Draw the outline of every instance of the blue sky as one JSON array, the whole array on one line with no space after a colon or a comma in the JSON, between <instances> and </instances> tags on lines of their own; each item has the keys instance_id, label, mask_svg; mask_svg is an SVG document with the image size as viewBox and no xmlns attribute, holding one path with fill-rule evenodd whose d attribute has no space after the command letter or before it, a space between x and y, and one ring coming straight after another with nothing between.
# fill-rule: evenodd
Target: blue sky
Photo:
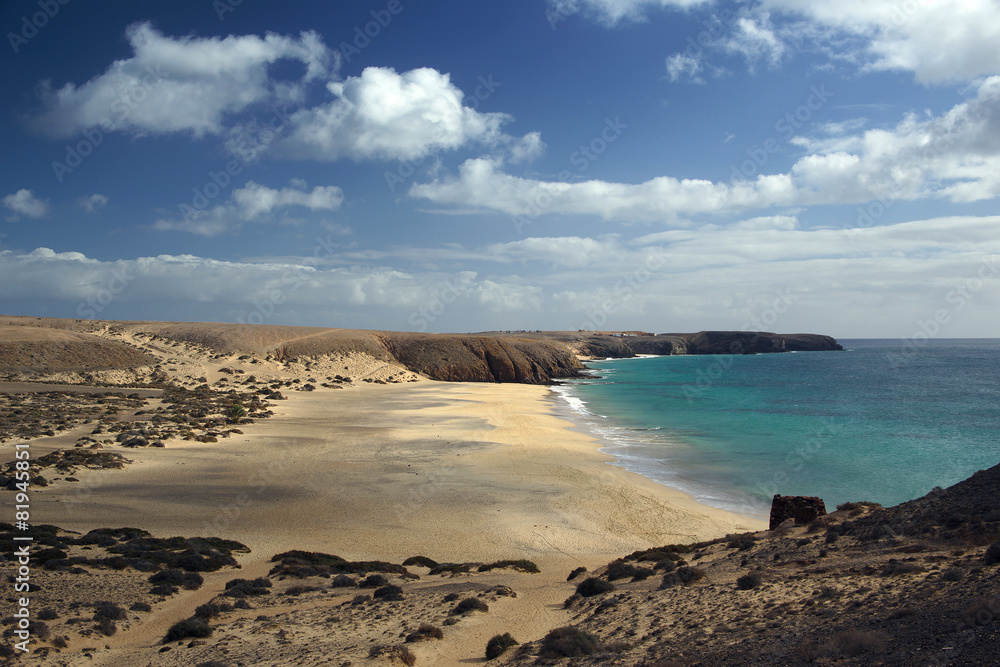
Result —
<instances>
[{"instance_id":1,"label":"blue sky","mask_svg":"<svg viewBox=\"0 0 1000 667\"><path fill-rule=\"evenodd\" d=\"M1000 2L852 1L831 5L793 0L526 0L470 3L413 1L265 3L229 0L162 3L95 3L37 0L3 4L3 160L0 178L0 312L12 314L109 319L197 320L431 331L514 329L641 329L660 332L723 329L821 332L843 337L998 336L1000 234Z\"/></svg>"}]
</instances>

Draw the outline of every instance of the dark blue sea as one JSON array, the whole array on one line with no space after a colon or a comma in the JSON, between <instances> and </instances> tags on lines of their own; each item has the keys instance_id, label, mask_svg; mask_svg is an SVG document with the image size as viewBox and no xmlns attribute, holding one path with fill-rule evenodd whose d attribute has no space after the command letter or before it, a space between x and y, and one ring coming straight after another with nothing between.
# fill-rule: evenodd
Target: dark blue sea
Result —
<instances>
[{"instance_id":1,"label":"dark blue sea","mask_svg":"<svg viewBox=\"0 0 1000 667\"><path fill-rule=\"evenodd\" d=\"M843 352L799 352L782 354L648 357L587 363L593 376L564 382L555 389L564 408L577 424L605 441L603 450L617 458L617 464L661 483L688 492L703 503L753 516L766 516L772 494L821 496L829 509L846 501L870 500L889 506L924 495L935 486L946 487L1000 462L1000 339L924 340L919 347L896 340L845 340Z\"/></svg>"}]
</instances>

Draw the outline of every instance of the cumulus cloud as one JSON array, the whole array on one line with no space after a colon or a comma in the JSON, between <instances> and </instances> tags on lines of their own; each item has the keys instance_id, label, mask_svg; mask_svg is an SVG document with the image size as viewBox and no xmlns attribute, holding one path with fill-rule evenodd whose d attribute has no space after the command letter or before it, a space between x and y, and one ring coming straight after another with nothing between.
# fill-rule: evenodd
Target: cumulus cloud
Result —
<instances>
[{"instance_id":1,"label":"cumulus cloud","mask_svg":"<svg viewBox=\"0 0 1000 667\"><path fill-rule=\"evenodd\" d=\"M93 194L78 200L79 206L87 212L92 213L102 209L106 206L109 200L107 196L102 194Z\"/></svg>"},{"instance_id":2,"label":"cumulus cloud","mask_svg":"<svg viewBox=\"0 0 1000 667\"><path fill-rule=\"evenodd\" d=\"M222 133L227 116L258 104L281 104L302 102L304 84L336 69L337 61L316 32L308 31L295 38L269 33L263 38L254 35L201 38L191 36L176 38L165 36L148 23L137 23L127 29L126 36L134 53L131 57L116 61L103 73L80 85L67 83L56 90L47 80L39 86L43 107L34 124L53 136L71 136L89 128L98 128L103 132L118 131L155 134L190 131L194 136ZM284 60L298 61L306 68L300 79L289 81L274 81L269 74L269 66Z\"/></svg>"},{"instance_id":3,"label":"cumulus cloud","mask_svg":"<svg viewBox=\"0 0 1000 667\"><path fill-rule=\"evenodd\" d=\"M521 159L534 156L541 147L540 136L530 135L517 142L501 132L501 126L512 119L506 114L494 112L482 113L464 104L465 94L450 81L449 75L430 68L421 68L399 73L392 68L368 67L360 75L326 85L333 99L325 105L296 111L290 118L288 132L274 143L273 150L277 155L291 158L330 161L346 158L360 161L370 159L403 160L419 159L440 151L455 149L470 143L492 146L513 144L512 151Z\"/></svg>"},{"instance_id":4,"label":"cumulus cloud","mask_svg":"<svg viewBox=\"0 0 1000 667\"><path fill-rule=\"evenodd\" d=\"M409 191L410 195L437 203L493 210L515 216L535 217L546 214L596 215L607 220L632 221L677 221L681 215L697 213L715 213L790 204L794 200L795 188L789 175L760 176L757 180L728 184L699 179L684 179L662 176L637 184L614 183L596 180L575 183L529 179L504 173L495 161L480 158L468 160L461 165L457 177L448 177L424 184L414 184Z\"/></svg>"},{"instance_id":5,"label":"cumulus cloud","mask_svg":"<svg viewBox=\"0 0 1000 667\"><path fill-rule=\"evenodd\" d=\"M184 206L181 219L159 219L153 225L155 229L182 231L204 236L214 236L238 230L243 224L250 222L273 222L275 212L294 207L304 208L314 211L333 211L338 209L344 200L343 190L335 186L318 186L307 192L305 182L297 180L285 188L275 189L249 181L241 188L234 190L228 202L212 207L197 208Z\"/></svg>"},{"instance_id":6,"label":"cumulus cloud","mask_svg":"<svg viewBox=\"0 0 1000 667\"><path fill-rule=\"evenodd\" d=\"M934 118L911 114L893 128L815 139L799 137L794 142L808 151L787 173L760 175L752 180L725 182L660 176L635 185L594 180L577 183L535 180L506 174L496 161L480 158L462 163L457 175L411 186L408 194L440 204L486 209L531 219L544 214L592 214L608 220L677 222L688 215L729 213L765 209L770 207L861 202L884 199L940 198L958 202L971 202L1000 196L1000 77L991 77L981 84L975 97Z\"/></svg>"},{"instance_id":7,"label":"cumulus cloud","mask_svg":"<svg viewBox=\"0 0 1000 667\"><path fill-rule=\"evenodd\" d=\"M4 206L13 211L14 215L9 217L8 220L16 221L21 216L32 218L40 218L48 214L49 208L48 202L35 196L31 190L22 188L13 194L8 195L3 198L3 202Z\"/></svg>"}]
</instances>

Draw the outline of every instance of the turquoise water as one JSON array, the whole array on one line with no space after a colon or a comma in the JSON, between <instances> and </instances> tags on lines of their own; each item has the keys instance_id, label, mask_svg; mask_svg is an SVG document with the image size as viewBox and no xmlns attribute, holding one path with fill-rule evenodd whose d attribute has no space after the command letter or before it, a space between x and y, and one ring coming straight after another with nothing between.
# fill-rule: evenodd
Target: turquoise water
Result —
<instances>
[{"instance_id":1,"label":"turquoise water","mask_svg":"<svg viewBox=\"0 0 1000 667\"><path fill-rule=\"evenodd\" d=\"M595 377L568 381L555 388L576 422L607 442L603 450L616 457L618 464L662 483L688 492L706 504L758 516L765 516L772 494L821 496L829 508L846 501L869 500L890 506L922 495L935 486L948 486L1000 461L1000 339L972 340L926 340L921 347L903 347L899 340L843 340L844 352L809 352L740 356L686 356L656 357L588 363Z\"/></svg>"}]
</instances>

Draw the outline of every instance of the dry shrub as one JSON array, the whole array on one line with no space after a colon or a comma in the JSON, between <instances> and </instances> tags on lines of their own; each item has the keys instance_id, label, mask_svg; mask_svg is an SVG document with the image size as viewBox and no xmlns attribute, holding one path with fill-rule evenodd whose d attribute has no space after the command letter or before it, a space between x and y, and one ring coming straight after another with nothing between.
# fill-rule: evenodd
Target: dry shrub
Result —
<instances>
[{"instance_id":1,"label":"dry shrub","mask_svg":"<svg viewBox=\"0 0 1000 667\"><path fill-rule=\"evenodd\" d=\"M576 589L576 593L583 597L590 597L615 590L615 586L609 582L595 577L590 577L581 582Z\"/></svg>"},{"instance_id":2,"label":"dry shrub","mask_svg":"<svg viewBox=\"0 0 1000 667\"><path fill-rule=\"evenodd\" d=\"M985 565L992 565L1000 563L1000 541L999 541L992 544L986 551L984 555L983 561Z\"/></svg>"},{"instance_id":3,"label":"dry shrub","mask_svg":"<svg viewBox=\"0 0 1000 667\"><path fill-rule=\"evenodd\" d=\"M463 600L448 613L452 616L459 615L474 611L488 612L489 609L487 604L475 597L470 597Z\"/></svg>"},{"instance_id":4,"label":"dry shrub","mask_svg":"<svg viewBox=\"0 0 1000 667\"><path fill-rule=\"evenodd\" d=\"M597 637L585 631L571 627L561 627L550 631L542 640L540 656L544 658L578 657L606 651L606 647Z\"/></svg>"},{"instance_id":5,"label":"dry shrub","mask_svg":"<svg viewBox=\"0 0 1000 667\"><path fill-rule=\"evenodd\" d=\"M491 660L497 658L510 648L519 644L508 632L501 635L496 635L491 638L486 647L485 654L486 660Z\"/></svg>"},{"instance_id":6,"label":"dry shrub","mask_svg":"<svg viewBox=\"0 0 1000 667\"><path fill-rule=\"evenodd\" d=\"M372 647L369 653L369 658L385 657L393 661L399 661L408 667L412 667L416 662L416 657L406 646L393 646L377 645Z\"/></svg>"},{"instance_id":7,"label":"dry shrub","mask_svg":"<svg viewBox=\"0 0 1000 667\"><path fill-rule=\"evenodd\" d=\"M423 623L418 627L417 631L411 633L406 637L405 641L409 643L414 642L428 641L434 639L438 640L443 639L443 633L441 629L428 623Z\"/></svg>"},{"instance_id":8,"label":"dry shrub","mask_svg":"<svg viewBox=\"0 0 1000 667\"><path fill-rule=\"evenodd\" d=\"M736 583L739 590L750 590L759 587L762 582L762 578L760 574L756 572L752 572L738 578Z\"/></svg>"}]
</instances>

